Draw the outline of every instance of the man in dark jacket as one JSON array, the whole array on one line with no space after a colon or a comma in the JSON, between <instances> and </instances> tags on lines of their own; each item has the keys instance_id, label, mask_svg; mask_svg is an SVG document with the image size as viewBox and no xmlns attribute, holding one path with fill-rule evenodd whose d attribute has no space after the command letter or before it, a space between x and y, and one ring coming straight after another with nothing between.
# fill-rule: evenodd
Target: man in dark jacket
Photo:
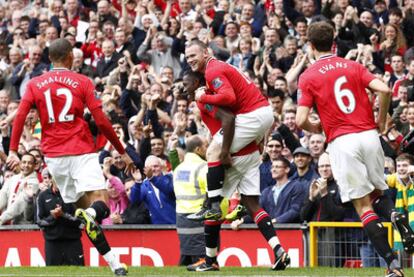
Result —
<instances>
[{"instance_id":1,"label":"man in dark jacket","mask_svg":"<svg viewBox=\"0 0 414 277\"><path fill-rule=\"evenodd\" d=\"M273 186L265 189L260 197L260 203L263 208L272 218L272 222L283 223L294 223L299 222L299 214L305 194L304 187L302 183L298 181L293 181L288 179L288 174L290 170L290 164L288 160L282 157L279 157L272 162L272 178L276 180L276 184Z\"/></svg>"},{"instance_id":2,"label":"man in dark jacket","mask_svg":"<svg viewBox=\"0 0 414 277\"><path fill-rule=\"evenodd\" d=\"M40 193L37 199L37 224L42 228L45 241L46 266L65 265L84 265L84 261L82 244L80 240L82 224L79 219L73 217L75 210L74 204L65 204L55 183L52 181L52 186L46 190Z\"/></svg>"}]
</instances>

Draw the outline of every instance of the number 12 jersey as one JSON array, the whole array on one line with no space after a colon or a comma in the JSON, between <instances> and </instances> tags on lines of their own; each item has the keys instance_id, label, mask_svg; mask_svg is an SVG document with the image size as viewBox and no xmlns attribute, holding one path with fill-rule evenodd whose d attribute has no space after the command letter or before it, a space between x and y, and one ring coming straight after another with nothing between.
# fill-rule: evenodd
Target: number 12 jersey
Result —
<instances>
[{"instance_id":1,"label":"number 12 jersey","mask_svg":"<svg viewBox=\"0 0 414 277\"><path fill-rule=\"evenodd\" d=\"M97 108L101 108L101 101L95 98L93 82L85 76L76 73L66 69L55 69L31 80L22 99L21 105L26 105L35 106L39 113L42 129L42 150L47 157L56 157L70 155L77 155L91 153L95 152L95 145L94 140L88 125L83 116L85 107L92 111Z\"/></svg>"},{"instance_id":2,"label":"number 12 jersey","mask_svg":"<svg viewBox=\"0 0 414 277\"><path fill-rule=\"evenodd\" d=\"M320 117L321 123L327 138L328 143L337 137L345 134L356 133L376 128L371 102L365 89L375 77L364 67L359 63L331 55L322 57L305 71L299 78L298 91L298 105L312 108L315 104Z\"/></svg>"}]
</instances>

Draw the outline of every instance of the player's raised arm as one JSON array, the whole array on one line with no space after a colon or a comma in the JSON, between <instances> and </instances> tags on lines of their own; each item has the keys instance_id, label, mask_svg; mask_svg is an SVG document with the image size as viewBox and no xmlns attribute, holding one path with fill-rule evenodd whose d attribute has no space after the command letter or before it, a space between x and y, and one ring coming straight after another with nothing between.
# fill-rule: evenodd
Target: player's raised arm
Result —
<instances>
[{"instance_id":1,"label":"player's raised arm","mask_svg":"<svg viewBox=\"0 0 414 277\"><path fill-rule=\"evenodd\" d=\"M125 170L127 174L131 173L135 166L132 160L126 152L125 149L119 140L113 128L111 123L106 116L103 111L100 102L95 98L94 93L94 87L92 83L93 82L89 82L85 88L84 92L86 105L90 111L100 132L107 138L118 152L122 155L122 159L126 162L126 168Z\"/></svg>"},{"instance_id":2,"label":"player's raised arm","mask_svg":"<svg viewBox=\"0 0 414 277\"><path fill-rule=\"evenodd\" d=\"M390 88L383 82L375 77L368 85L369 89L376 93L379 98L379 105L378 120L377 124L379 129L380 134L384 131L386 123L387 114L389 109L389 104L390 106L392 92Z\"/></svg>"},{"instance_id":3,"label":"player's raised arm","mask_svg":"<svg viewBox=\"0 0 414 277\"><path fill-rule=\"evenodd\" d=\"M298 106L296 114L296 125L300 128L308 131L314 133L320 133L322 132L322 128L320 123L310 123L309 118L310 108L306 106Z\"/></svg>"}]
</instances>

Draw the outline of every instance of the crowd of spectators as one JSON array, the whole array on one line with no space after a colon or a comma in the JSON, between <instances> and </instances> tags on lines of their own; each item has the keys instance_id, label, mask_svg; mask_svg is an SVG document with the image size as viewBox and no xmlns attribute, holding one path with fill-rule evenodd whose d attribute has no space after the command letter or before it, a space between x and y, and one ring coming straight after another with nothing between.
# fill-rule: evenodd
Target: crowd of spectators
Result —
<instances>
[{"instance_id":1,"label":"crowd of spectators","mask_svg":"<svg viewBox=\"0 0 414 277\"><path fill-rule=\"evenodd\" d=\"M236 67L255 83L269 100L274 112L275 123L264 142L263 161L260 167L261 179L261 203L276 223L295 223L314 220L344 220L348 214L339 199L337 186L329 169L329 158L325 152L325 136L301 131L295 123L298 77L314 60L307 43L306 33L308 25L315 21L327 20L336 28L334 52L339 56L359 62L388 84L393 91L393 98L386 130L380 137L387 159L385 174L395 174L387 178L395 192L398 209L408 208L408 201L402 194L414 197L411 177L407 173L414 161L411 156L397 159L397 169L393 164L395 159L401 155L403 138L414 128L414 0L249 0L101 0L97 1L79 0L0 0L0 103L1 159L0 224L36 222L33 212L36 195L50 186L50 176L43 161L40 145L41 128L36 110L32 110L27 118L24 133L20 143L21 172L11 172L5 165L14 115L29 80L53 68L48 57L48 45L58 37L68 39L73 46L74 61L72 70L90 77L96 85L96 97L101 99L103 109L113 124L114 129L139 171L132 176L124 174L125 164L116 150L100 136L89 113L85 110L85 116L95 137L110 197L111 215L103 224L122 224L135 223L172 224L176 223L174 185L171 171L185 158L187 137L197 134L208 140L209 134L202 122L197 106L187 100L180 86L184 72L190 70L184 58L184 50L187 42L197 39L208 44L215 57ZM372 106L377 110L377 100L372 96ZM317 112L313 112L310 119L318 120ZM409 164L402 167L402 160Z\"/></svg>"}]
</instances>

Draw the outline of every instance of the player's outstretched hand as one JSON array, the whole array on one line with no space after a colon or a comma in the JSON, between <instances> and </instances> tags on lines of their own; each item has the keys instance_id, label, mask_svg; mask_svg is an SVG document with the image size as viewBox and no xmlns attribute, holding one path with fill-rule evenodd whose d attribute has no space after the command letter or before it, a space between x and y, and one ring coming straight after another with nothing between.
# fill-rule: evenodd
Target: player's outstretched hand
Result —
<instances>
[{"instance_id":1,"label":"player's outstretched hand","mask_svg":"<svg viewBox=\"0 0 414 277\"><path fill-rule=\"evenodd\" d=\"M129 175L131 175L133 171L134 170L136 169L133 161L130 156L126 153L125 153L121 155L122 160L126 163L126 166L124 172Z\"/></svg>"},{"instance_id":2,"label":"player's outstretched hand","mask_svg":"<svg viewBox=\"0 0 414 277\"><path fill-rule=\"evenodd\" d=\"M229 153L225 153L221 152L220 156L220 160L222 164L225 168L230 168L232 165L232 161L231 154Z\"/></svg>"},{"instance_id":3,"label":"player's outstretched hand","mask_svg":"<svg viewBox=\"0 0 414 277\"><path fill-rule=\"evenodd\" d=\"M14 171L19 164L20 162L20 160L16 152L10 150L9 155L6 161L7 166L13 171Z\"/></svg>"}]
</instances>

